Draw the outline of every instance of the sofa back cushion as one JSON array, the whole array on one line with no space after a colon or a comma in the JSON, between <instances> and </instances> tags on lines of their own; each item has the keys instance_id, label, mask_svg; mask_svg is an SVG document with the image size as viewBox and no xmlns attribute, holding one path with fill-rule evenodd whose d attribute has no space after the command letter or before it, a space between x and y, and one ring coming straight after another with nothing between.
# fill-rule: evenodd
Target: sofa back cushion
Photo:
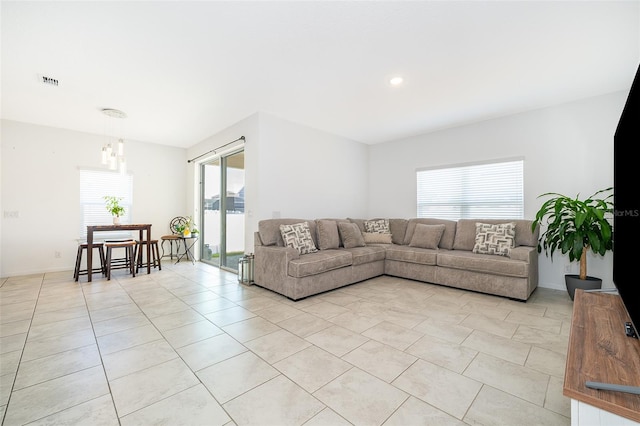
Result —
<instances>
[{"instance_id":1,"label":"sofa back cushion","mask_svg":"<svg viewBox=\"0 0 640 426\"><path fill-rule=\"evenodd\" d=\"M283 247L284 245L280 230L280 225L285 224L287 225L304 222L308 222L311 236L317 248L316 229L316 224L314 220L287 218L281 218L279 219L267 219L259 221L258 226L258 231L263 245L268 246L276 246Z\"/></svg>"},{"instance_id":2,"label":"sofa back cushion","mask_svg":"<svg viewBox=\"0 0 640 426\"><path fill-rule=\"evenodd\" d=\"M340 223L351 223L348 219L340 218L320 218L315 220L317 225L319 220L320 221L331 221L335 222L336 226L336 231L338 234L338 248L343 247L344 247L344 245L341 237L338 231L337 224ZM317 234L318 240L317 239L319 245L320 243L320 235L321 231L319 227L316 226L317 231L318 235Z\"/></svg>"},{"instance_id":3,"label":"sofa back cushion","mask_svg":"<svg viewBox=\"0 0 640 426\"><path fill-rule=\"evenodd\" d=\"M324 219L319 219L321 220L316 220L318 248L321 250L334 249L338 249L340 245L340 241L337 224L336 220Z\"/></svg>"},{"instance_id":4,"label":"sofa back cushion","mask_svg":"<svg viewBox=\"0 0 640 426\"><path fill-rule=\"evenodd\" d=\"M402 245L409 245L413 237L415 230L416 224L435 225L446 225L438 246L439 248L448 249L452 249L454 244L454 240L456 233L456 229L457 225L455 221L431 218L413 218L408 220L406 232ZM475 230L474 232L474 243L475 241ZM473 243L472 246L470 250L473 248Z\"/></svg>"},{"instance_id":5,"label":"sofa back cushion","mask_svg":"<svg viewBox=\"0 0 640 426\"><path fill-rule=\"evenodd\" d=\"M347 218L347 221L354 223L358 226L361 232L364 233L365 231L364 223L365 219L349 218Z\"/></svg>"},{"instance_id":6,"label":"sofa back cushion","mask_svg":"<svg viewBox=\"0 0 640 426\"><path fill-rule=\"evenodd\" d=\"M515 223L515 246L528 246L533 247L537 246L538 235L539 233L537 227L535 232L531 232L532 220L517 219L460 219L457 224L454 242L453 249L458 250L465 250L472 251L476 241L476 223L500 224L503 223Z\"/></svg>"},{"instance_id":7,"label":"sofa back cushion","mask_svg":"<svg viewBox=\"0 0 640 426\"><path fill-rule=\"evenodd\" d=\"M344 223L340 222L342 223L338 223L338 229L341 240L345 248L364 247L365 243L363 235L356 223Z\"/></svg>"},{"instance_id":8,"label":"sofa back cushion","mask_svg":"<svg viewBox=\"0 0 640 426\"><path fill-rule=\"evenodd\" d=\"M431 249L438 249L439 244L445 229L445 224L433 225L419 224L416 224L412 239L408 246Z\"/></svg>"},{"instance_id":9,"label":"sofa back cushion","mask_svg":"<svg viewBox=\"0 0 640 426\"><path fill-rule=\"evenodd\" d=\"M389 218L389 226L391 231L392 237L392 243L397 244L403 245L407 227L408 221L407 219Z\"/></svg>"}]
</instances>

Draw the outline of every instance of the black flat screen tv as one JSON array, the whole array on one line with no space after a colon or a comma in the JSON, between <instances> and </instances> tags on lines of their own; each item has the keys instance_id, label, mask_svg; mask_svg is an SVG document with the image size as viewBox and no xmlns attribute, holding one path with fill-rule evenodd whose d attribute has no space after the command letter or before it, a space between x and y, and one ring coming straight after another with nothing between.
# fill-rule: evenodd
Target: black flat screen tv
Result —
<instances>
[{"instance_id":1,"label":"black flat screen tv","mask_svg":"<svg viewBox=\"0 0 640 426\"><path fill-rule=\"evenodd\" d=\"M614 135L614 192L613 245L613 280L631 321L631 325L635 330L636 337L640 331L640 262L638 249L640 242L640 161L637 152L640 143L640 66L636 73L620 119ZM627 334L634 331L629 329Z\"/></svg>"}]
</instances>

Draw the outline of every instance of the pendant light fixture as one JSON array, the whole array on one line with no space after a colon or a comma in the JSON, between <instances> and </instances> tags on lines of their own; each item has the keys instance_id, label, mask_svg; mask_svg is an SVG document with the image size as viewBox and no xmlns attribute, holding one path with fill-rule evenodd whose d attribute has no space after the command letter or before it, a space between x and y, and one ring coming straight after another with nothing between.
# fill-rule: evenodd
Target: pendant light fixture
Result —
<instances>
[{"instance_id":1,"label":"pendant light fixture","mask_svg":"<svg viewBox=\"0 0 640 426\"><path fill-rule=\"evenodd\" d=\"M124 148L123 121L127 116L125 113L116 109L106 108L101 110L104 115L108 117L105 126L105 137L106 141L102 148L101 155L101 160L102 164L107 166L111 170L119 170L122 174L126 174L126 160L124 154Z\"/></svg>"}]
</instances>

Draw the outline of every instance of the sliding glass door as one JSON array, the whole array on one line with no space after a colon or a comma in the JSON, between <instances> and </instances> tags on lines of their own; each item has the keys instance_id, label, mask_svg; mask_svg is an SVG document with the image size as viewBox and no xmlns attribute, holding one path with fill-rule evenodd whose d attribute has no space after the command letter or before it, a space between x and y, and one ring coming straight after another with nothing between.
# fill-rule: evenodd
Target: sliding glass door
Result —
<instances>
[{"instance_id":1,"label":"sliding glass door","mask_svg":"<svg viewBox=\"0 0 640 426\"><path fill-rule=\"evenodd\" d=\"M223 155L201 165L202 187L202 214L201 245L202 261L221 268L237 272L239 259L244 255L244 210L244 182L245 178L244 165L244 149L227 155Z\"/></svg>"}]
</instances>

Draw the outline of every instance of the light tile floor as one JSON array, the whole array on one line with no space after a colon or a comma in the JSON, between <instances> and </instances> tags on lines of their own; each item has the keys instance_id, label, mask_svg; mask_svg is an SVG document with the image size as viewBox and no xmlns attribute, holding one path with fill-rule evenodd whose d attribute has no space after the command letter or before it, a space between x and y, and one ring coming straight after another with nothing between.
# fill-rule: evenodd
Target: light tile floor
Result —
<instances>
[{"instance_id":1,"label":"light tile floor","mask_svg":"<svg viewBox=\"0 0 640 426\"><path fill-rule=\"evenodd\" d=\"M527 303L391 277L380 277L295 302L256 286L239 285L235 275L201 263L166 264L163 270L131 277L118 270L110 281L100 277L75 283L70 272L0 278L0 413L3 425L85 424L90 425L323 425L570 425L570 401L561 394L572 304L566 292L538 288Z\"/></svg>"}]
</instances>

